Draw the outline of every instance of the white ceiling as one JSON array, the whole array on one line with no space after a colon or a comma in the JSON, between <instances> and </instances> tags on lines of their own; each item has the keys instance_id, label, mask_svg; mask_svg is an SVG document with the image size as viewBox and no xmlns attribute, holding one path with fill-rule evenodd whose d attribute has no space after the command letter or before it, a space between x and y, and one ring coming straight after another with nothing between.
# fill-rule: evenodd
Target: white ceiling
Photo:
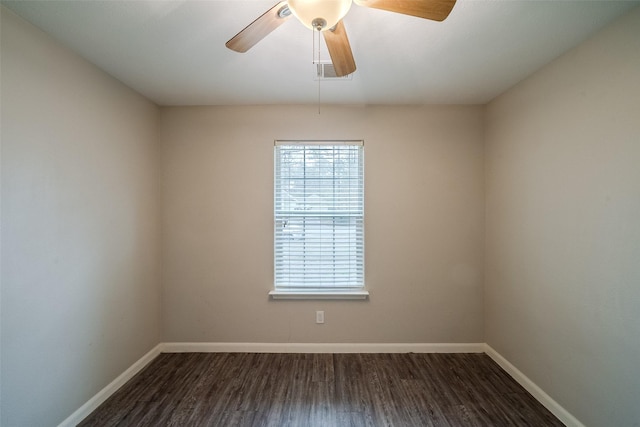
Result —
<instances>
[{"instance_id":1,"label":"white ceiling","mask_svg":"<svg viewBox=\"0 0 640 427\"><path fill-rule=\"evenodd\" d=\"M6 6L97 66L160 105L300 104L318 102L319 85L313 78L313 32L292 18L245 54L229 51L223 43L273 5L278 0L140 1L1 1ZM459 0L448 19L441 23L353 5L344 20L358 69L349 81L324 81L319 83L322 103L349 104L484 104L569 49L577 45L610 21L639 5L640 1ZM321 59L329 59L324 46L320 53Z\"/></svg>"}]
</instances>

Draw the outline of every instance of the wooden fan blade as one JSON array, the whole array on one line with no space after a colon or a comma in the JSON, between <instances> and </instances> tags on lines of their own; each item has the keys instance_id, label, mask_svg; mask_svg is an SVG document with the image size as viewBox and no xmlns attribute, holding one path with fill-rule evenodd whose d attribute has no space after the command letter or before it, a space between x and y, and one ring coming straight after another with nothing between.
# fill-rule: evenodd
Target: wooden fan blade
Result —
<instances>
[{"instance_id":1,"label":"wooden fan blade","mask_svg":"<svg viewBox=\"0 0 640 427\"><path fill-rule=\"evenodd\" d=\"M343 22L339 21L334 28L323 32L324 38L337 76L341 77L352 73L356 70L356 66L347 35Z\"/></svg>"},{"instance_id":2,"label":"wooden fan blade","mask_svg":"<svg viewBox=\"0 0 640 427\"><path fill-rule=\"evenodd\" d=\"M353 0L359 5L366 7L374 8L418 17L438 21L442 21L447 18L457 0Z\"/></svg>"},{"instance_id":3,"label":"wooden fan blade","mask_svg":"<svg viewBox=\"0 0 640 427\"><path fill-rule=\"evenodd\" d=\"M250 24L228 41L225 43L226 47L237 52L245 52L282 24L289 18L291 14L286 1L281 1Z\"/></svg>"}]
</instances>

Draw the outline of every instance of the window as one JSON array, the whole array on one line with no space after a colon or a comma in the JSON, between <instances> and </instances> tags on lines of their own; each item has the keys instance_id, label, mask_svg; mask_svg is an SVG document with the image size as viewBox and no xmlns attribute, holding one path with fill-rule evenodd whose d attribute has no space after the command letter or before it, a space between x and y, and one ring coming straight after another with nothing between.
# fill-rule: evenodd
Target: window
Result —
<instances>
[{"instance_id":1,"label":"window","mask_svg":"<svg viewBox=\"0 0 640 427\"><path fill-rule=\"evenodd\" d=\"M275 290L270 293L275 298L365 298L368 294L364 289L364 176L363 141L325 142L308 142L276 141L275 148L274 210L275 228Z\"/></svg>"}]
</instances>

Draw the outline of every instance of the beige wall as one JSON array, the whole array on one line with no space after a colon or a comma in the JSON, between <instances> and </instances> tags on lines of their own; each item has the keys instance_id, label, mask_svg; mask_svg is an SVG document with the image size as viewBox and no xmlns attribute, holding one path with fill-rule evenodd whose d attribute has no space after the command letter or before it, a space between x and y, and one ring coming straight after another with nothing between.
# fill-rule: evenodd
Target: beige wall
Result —
<instances>
[{"instance_id":1,"label":"beige wall","mask_svg":"<svg viewBox=\"0 0 640 427\"><path fill-rule=\"evenodd\" d=\"M488 105L486 127L487 236L486 240L485 317L487 342L581 421L588 426L631 426L640 423L640 377L638 369L640 353L640 9L630 14Z\"/></svg>"},{"instance_id":2,"label":"beige wall","mask_svg":"<svg viewBox=\"0 0 640 427\"><path fill-rule=\"evenodd\" d=\"M323 107L320 116L314 106L163 108L161 114L163 205L163 329L165 341L226 342L483 342L482 281L484 210L483 178L482 111L481 107ZM273 282L273 139L365 139L366 285L371 294L370 301L269 301L267 294ZM315 310L325 310L325 325L315 325Z\"/></svg>"},{"instance_id":3,"label":"beige wall","mask_svg":"<svg viewBox=\"0 0 640 427\"><path fill-rule=\"evenodd\" d=\"M3 8L1 21L2 219L2 426L56 426L160 341L159 234L159 151L157 145L158 108L62 47Z\"/></svg>"}]
</instances>

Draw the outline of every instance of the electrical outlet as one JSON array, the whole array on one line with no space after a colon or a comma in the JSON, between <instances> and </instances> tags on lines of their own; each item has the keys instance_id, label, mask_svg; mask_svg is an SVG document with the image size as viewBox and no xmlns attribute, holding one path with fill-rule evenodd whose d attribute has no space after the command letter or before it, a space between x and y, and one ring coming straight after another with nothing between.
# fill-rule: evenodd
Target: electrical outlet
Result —
<instances>
[{"instance_id":1,"label":"electrical outlet","mask_svg":"<svg viewBox=\"0 0 640 427\"><path fill-rule=\"evenodd\" d=\"M324 311L316 311L316 323L319 324L323 324L324 322Z\"/></svg>"}]
</instances>

